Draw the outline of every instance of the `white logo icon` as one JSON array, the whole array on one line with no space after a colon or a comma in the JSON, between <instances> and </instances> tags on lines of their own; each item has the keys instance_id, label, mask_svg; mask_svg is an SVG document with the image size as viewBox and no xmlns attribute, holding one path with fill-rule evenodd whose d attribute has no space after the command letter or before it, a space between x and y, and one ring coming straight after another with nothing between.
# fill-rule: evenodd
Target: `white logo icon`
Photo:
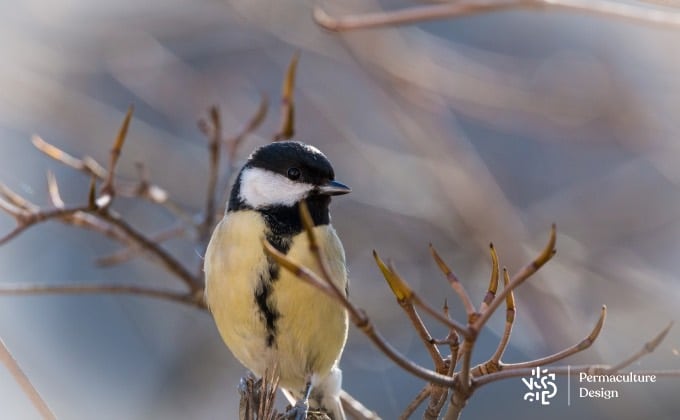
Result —
<instances>
[{"instance_id":1,"label":"white logo icon","mask_svg":"<svg viewBox=\"0 0 680 420\"><path fill-rule=\"evenodd\" d=\"M553 398L557 393L557 387L555 383L555 373L548 373L548 369L541 369L539 366L534 369L532 369L532 376L529 378L521 378L523 382L529 390L529 392L525 393L523 398L525 401L536 402L540 401L541 405L549 405L550 403L549 399Z\"/></svg>"}]
</instances>

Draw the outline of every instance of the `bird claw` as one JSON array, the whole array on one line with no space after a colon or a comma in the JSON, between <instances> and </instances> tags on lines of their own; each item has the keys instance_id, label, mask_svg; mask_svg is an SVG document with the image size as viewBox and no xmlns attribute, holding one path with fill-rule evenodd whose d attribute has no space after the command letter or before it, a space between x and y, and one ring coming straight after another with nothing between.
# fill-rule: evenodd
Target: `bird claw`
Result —
<instances>
[{"instance_id":1,"label":"bird claw","mask_svg":"<svg viewBox=\"0 0 680 420\"><path fill-rule=\"evenodd\" d=\"M286 414L285 418L289 420L307 420L308 410L309 409L308 404L302 401L298 401Z\"/></svg>"}]
</instances>

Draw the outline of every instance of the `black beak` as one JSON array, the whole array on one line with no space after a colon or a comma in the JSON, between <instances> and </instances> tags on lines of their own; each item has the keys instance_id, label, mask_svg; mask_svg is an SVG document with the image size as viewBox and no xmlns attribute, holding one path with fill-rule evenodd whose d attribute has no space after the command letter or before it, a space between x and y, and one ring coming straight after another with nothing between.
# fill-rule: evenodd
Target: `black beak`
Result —
<instances>
[{"instance_id":1,"label":"black beak","mask_svg":"<svg viewBox=\"0 0 680 420\"><path fill-rule=\"evenodd\" d=\"M318 186L316 190L318 194L325 195L333 196L346 194L351 192L351 188L339 182L335 181L328 181L326 184Z\"/></svg>"}]
</instances>

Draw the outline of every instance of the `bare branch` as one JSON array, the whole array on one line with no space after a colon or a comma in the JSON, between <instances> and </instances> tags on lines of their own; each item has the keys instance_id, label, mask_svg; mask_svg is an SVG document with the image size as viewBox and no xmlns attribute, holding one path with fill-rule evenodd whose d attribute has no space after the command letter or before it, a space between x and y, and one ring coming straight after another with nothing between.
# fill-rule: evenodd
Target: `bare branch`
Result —
<instances>
[{"instance_id":1,"label":"bare branch","mask_svg":"<svg viewBox=\"0 0 680 420\"><path fill-rule=\"evenodd\" d=\"M516 314L515 307L514 295L511 291L506 298L506 321L503 335L496 350L490 359L491 363L497 364L499 363L508 345L512 330ZM504 287L508 287L510 282L508 270L504 266L503 271Z\"/></svg>"},{"instance_id":2,"label":"bare branch","mask_svg":"<svg viewBox=\"0 0 680 420\"><path fill-rule=\"evenodd\" d=\"M175 258L153 241L135 229L120 217L107 211L96 213L98 217L113 225L118 228L144 251L148 251L150 255L156 257L167 270L182 280L189 288L193 293L202 293L203 287L201 283L201 279L193 275Z\"/></svg>"},{"instance_id":3,"label":"bare branch","mask_svg":"<svg viewBox=\"0 0 680 420\"><path fill-rule=\"evenodd\" d=\"M526 368L547 365L564 359L574 354L582 351L590 347L598 337L604 324L606 316L606 307L604 304L602 307L600 316L596 324L590 334L580 342L566 349L552 355L526 362L510 364L502 364L501 366L502 370L509 370Z\"/></svg>"},{"instance_id":4,"label":"bare branch","mask_svg":"<svg viewBox=\"0 0 680 420\"><path fill-rule=\"evenodd\" d=\"M216 106L212 106L209 111L211 126L208 145L209 155L209 172L207 192L203 215L203 221L199 228L199 235L201 244L206 243L209 239L211 229L214 224L216 217L216 191L220 166L221 147L223 142L222 137L222 129L221 116L219 110Z\"/></svg>"},{"instance_id":5,"label":"bare branch","mask_svg":"<svg viewBox=\"0 0 680 420\"><path fill-rule=\"evenodd\" d=\"M430 396L431 390L431 385L427 383L423 388L416 396L407 406L399 417L400 420L408 420L418 407Z\"/></svg>"},{"instance_id":6,"label":"bare branch","mask_svg":"<svg viewBox=\"0 0 680 420\"><path fill-rule=\"evenodd\" d=\"M113 196L115 195L114 182L116 166L120 156L124 143L126 139L129 126L134 109L134 108L131 104L127 111L116 138L110 152L110 157L107 175L101 190L101 196L109 195ZM108 204L111 200L104 200ZM101 206L106 208L106 205Z\"/></svg>"},{"instance_id":7,"label":"bare branch","mask_svg":"<svg viewBox=\"0 0 680 420\"><path fill-rule=\"evenodd\" d=\"M422 309L435 319L445 325L449 328L457 331L464 336L469 336L468 328L460 323L445 316L425 302L417 295L399 275L392 265L386 266L377 255L376 251L373 251L377 263L383 275L392 289L394 294L398 299L411 301L417 306Z\"/></svg>"},{"instance_id":8,"label":"bare branch","mask_svg":"<svg viewBox=\"0 0 680 420\"><path fill-rule=\"evenodd\" d=\"M9 204L22 210L35 211L39 209L39 207L25 199L5 185L0 183L0 199L4 199ZM11 214L14 212L6 211Z\"/></svg>"},{"instance_id":9,"label":"bare branch","mask_svg":"<svg viewBox=\"0 0 680 420\"><path fill-rule=\"evenodd\" d=\"M550 236L548 243L537 257L530 263L515 274L507 287L497 296L493 300L485 312L473 323L472 328L478 333L495 311L505 300L507 296L540 268L555 255L556 231L556 225L552 224Z\"/></svg>"},{"instance_id":10,"label":"bare branch","mask_svg":"<svg viewBox=\"0 0 680 420\"><path fill-rule=\"evenodd\" d=\"M442 272L443 272L452 288L459 296L465 308L469 321L472 321L476 313L476 310L469 296L457 277L439 255L433 245L430 243L430 250L433 258Z\"/></svg>"},{"instance_id":11,"label":"bare branch","mask_svg":"<svg viewBox=\"0 0 680 420\"><path fill-rule=\"evenodd\" d=\"M123 263L135 258L139 256L140 245L133 244L105 257L98 258L96 262L98 266L106 267ZM180 223L175 226L157 233L149 236L150 240L157 244L160 244L183 235L186 233L187 227Z\"/></svg>"},{"instance_id":12,"label":"bare branch","mask_svg":"<svg viewBox=\"0 0 680 420\"><path fill-rule=\"evenodd\" d=\"M71 208L61 208L45 210L35 213L24 212L19 214L13 215L17 222L17 227L4 236L0 238L0 246L6 243L17 236L30 227L36 224L49 220L67 217L82 211L87 211L90 207L75 207Z\"/></svg>"},{"instance_id":13,"label":"bare branch","mask_svg":"<svg viewBox=\"0 0 680 420\"><path fill-rule=\"evenodd\" d=\"M34 407L39 412L43 419L48 420L56 420L56 417L22 370L7 348L7 347L0 337L0 359L8 370L14 379L29 399Z\"/></svg>"},{"instance_id":14,"label":"bare branch","mask_svg":"<svg viewBox=\"0 0 680 420\"><path fill-rule=\"evenodd\" d=\"M164 289L144 287L132 284L128 285L122 284L70 284L60 285L46 284L42 285L33 283L29 284L10 284L4 283L0 285L0 296L14 296L37 295L60 294L123 294L136 295L172 301L185 304L206 310L206 305L202 299L197 299L195 294Z\"/></svg>"},{"instance_id":15,"label":"bare branch","mask_svg":"<svg viewBox=\"0 0 680 420\"><path fill-rule=\"evenodd\" d=\"M37 149L53 159L73 168L80 171L103 180L106 176L107 172L100 164L90 157L86 157L83 159L78 159L42 139L41 137L34 135L32 138L32 143Z\"/></svg>"},{"instance_id":16,"label":"bare branch","mask_svg":"<svg viewBox=\"0 0 680 420\"><path fill-rule=\"evenodd\" d=\"M244 139L258 128L264 121L268 111L268 98L266 94L262 93L258 108L255 113L251 118L242 131L235 136L225 140L225 143L228 148L228 159L230 163L235 161L237 151Z\"/></svg>"},{"instance_id":17,"label":"bare branch","mask_svg":"<svg viewBox=\"0 0 680 420\"><path fill-rule=\"evenodd\" d=\"M58 183L54 174L52 171L47 171L47 176L48 192L50 200L53 206L57 208L64 208L65 204L60 194Z\"/></svg>"},{"instance_id":18,"label":"bare branch","mask_svg":"<svg viewBox=\"0 0 680 420\"><path fill-rule=\"evenodd\" d=\"M155 204L162 205L172 213L186 221L190 221L191 217L186 214L180 207L173 203L168 198L168 194L164 189L157 185L151 184L147 178L134 183L128 182L119 182L116 186L116 195L134 198L141 197ZM50 157L65 165L73 168L91 177L104 181L108 175L107 170L93 158L86 156L81 159L76 158L37 136L32 136L32 142L36 148ZM100 198L100 205L105 204L112 198L107 193L104 198Z\"/></svg>"},{"instance_id":19,"label":"bare branch","mask_svg":"<svg viewBox=\"0 0 680 420\"><path fill-rule=\"evenodd\" d=\"M493 300L496 294L498 285L499 273L499 265L498 256L492 242L489 246L492 262L492 270L487 293L486 294L480 306L480 314L486 311L489 305Z\"/></svg>"},{"instance_id":20,"label":"bare branch","mask_svg":"<svg viewBox=\"0 0 680 420\"><path fill-rule=\"evenodd\" d=\"M644 344L642 348L637 352L632 355L628 358L613 366L609 371L616 372L630 365L645 355L653 352L656 348L664 339L672 327L674 322L671 321L663 330L652 339Z\"/></svg>"},{"instance_id":21,"label":"bare branch","mask_svg":"<svg viewBox=\"0 0 680 420\"><path fill-rule=\"evenodd\" d=\"M412 302L412 291L406 286L407 290L403 290L405 285L399 282L398 278L384 263L380 258L374 249L373 255L376 262L396 298L398 303L407 315L431 357L435 366L436 371L442 373L444 366L444 361L440 352L435 343L435 341L417 312Z\"/></svg>"},{"instance_id":22,"label":"bare branch","mask_svg":"<svg viewBox=\"0 0 680 420\"><path fill-rule=\"evenodd\" d=\"M607 17L623 19L644 24L674 26L680 26L680 14L647 7L642 5L626 4L610 0L469 0L452 3L419 6L392 11L370 13L355 15L349 15L338 18L330 16L322 7L316 6L313 12L313 17L317 24L330 31L341 31L413 24L432 20L451 19L503 10L516 9L543 10L553 8L559 10L582 12Z\"/></svg>"},{"instance_id":23,"label":"bare branch","mask_svg":"<svg viewBox=\"0 0 680 420\"><path fill-rule=\"evenodd\" d=\"M291 58L283 85L282 91L281 120L279 132L274 137L274 141L287 140L293 137L295 133L294 123L295 119L294 89L297 65L299 60L300 52L296 51Z\"/></svg>"},{"instance_id":24,"label":"bare branch","mask_svg":"<svg viewBox=\"0 0 680 420\"><path fill-rule=\"evenodd\" d=\"M372 411L367 408L360 402L343 390L340 390L340 398L342 403L343 409L348 416L357 420L380 420L380 417L376 413Z\"/></svg>"}]
</instances>

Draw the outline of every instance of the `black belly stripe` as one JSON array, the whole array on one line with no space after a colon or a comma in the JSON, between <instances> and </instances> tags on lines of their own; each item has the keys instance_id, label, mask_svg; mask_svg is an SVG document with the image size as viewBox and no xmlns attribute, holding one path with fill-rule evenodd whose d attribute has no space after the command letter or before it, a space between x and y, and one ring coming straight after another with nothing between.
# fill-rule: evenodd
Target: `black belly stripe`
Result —
<instances>
[{"instance_id":1,"label":"black belly stripe","mask_svg":"<svg viewBox=\"0 0 680 420\"><path fill-rule=\"evenodd\" d=\"M298 205L293 206L275 206L256 210L262 215L267 227L266 238L269 243L281 253L287 254L292 244L293 236L303 231L302 224L300 219ZM260 312L267 332L266 345L270 348L276 344L277 326L277 321L282 315L270 300L273 290L273 284L278 280L280 268L273 260L267 257L269 266L267 271L260 276L260 280L255 292L255 301ZM328 205L330 198L326 196L320 196L306 199L315 225L316 226L329 224ZM247 210L247 206L243 203L237 202L233 195L229 211Z\"/></svg>"},{"instance_id":2,"label":"black belly stripe","mask_svg":"<svg viewBox=\"0 0 680 420\"><path fill-rule=\"evenodd\" d=\"M278 267L270 263L268 272L260 276L260 282L257 287L255 293L255 300L261 314L267 332L266 341L267 346L270 347L275 344L276 332L277 327L276 323L280 315L280 314L273 304L269 300L269 299L273 291L273 283L278 277Z\"/></svg>"}]
</instances>

